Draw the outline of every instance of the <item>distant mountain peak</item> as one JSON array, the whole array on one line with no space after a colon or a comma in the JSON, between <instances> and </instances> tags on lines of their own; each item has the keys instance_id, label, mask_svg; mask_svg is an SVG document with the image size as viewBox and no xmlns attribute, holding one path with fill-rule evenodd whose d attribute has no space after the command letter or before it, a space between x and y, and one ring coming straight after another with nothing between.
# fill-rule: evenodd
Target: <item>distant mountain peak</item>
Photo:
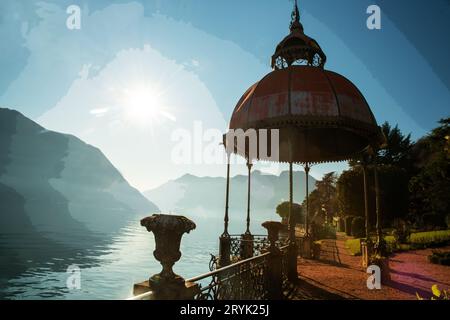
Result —
<instances>
[{"instance_id":1,"label":"distant mountain peak","mask_svg":"<svg viewBox=\"0 0 450 320\"><path fill-rule=\"evenodd\" d=\"M123 227L137 215L143 215L160 210L128 183L122 175L99 149L87 144L74 136L47 130L16 110L0 108L0 185L5 192L0 192L0 201L2 205L0 212L0 230L7 232L18 232L13 227L15 218L27 221L36 232L58 232L63 235L65 230L72 228L86 232L106 232ZM15 197L10 196L12 192L16 193ZM66 241L63 237L57 241Z\"/></svg>"},{"instance_id":2,"label":"distant mountain peak","mask_svg":"<svg viewBox=\"0 0 450 320\"><path fill-rule=\"evenodd\" d=\"M144 192L144 195L156 203L163 211L194 214L196 211L207 212L218 212L222 214L225 199L226 177L200 177L190 174L185 174L179 178L168 182L156 188ZM289 197L288 172L284 171L279 175L275 175L257 170L252 171L252 185L251 196L252 210L259 212L273 212L278 204ZM241 211L246 211L247 195L247 187L248 175L237 175L230 178L230 210ZM303 179L299 179L298 175L306 175L301 171L295 171L294 188L294 200L297 202L302 202L305 196L305 183ZM316 180L310 176L309 181L309 191L314 190Z\"/></svg>"}]
</instances>

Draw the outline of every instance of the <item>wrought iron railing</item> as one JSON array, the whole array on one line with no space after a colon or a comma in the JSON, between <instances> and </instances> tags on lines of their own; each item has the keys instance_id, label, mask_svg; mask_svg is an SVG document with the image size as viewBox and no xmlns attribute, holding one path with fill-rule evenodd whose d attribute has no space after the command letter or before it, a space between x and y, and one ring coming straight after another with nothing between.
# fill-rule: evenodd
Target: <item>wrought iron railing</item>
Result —
<instances>
[{"instance_id":1,"label":"wrought iron railing","mask_svg":"<svg viewBox=\"0 0 450 320\"><path fill-rule=\"evenodd\" d=\"M179 245L183 231L188 232L196 225L185 217L166 215L153 215L142 220L141 224L145 225L149 231L155 233L157 260L161 262L163 269L161 273L153 276L159 279L157 283L151 281L135 284L134 291L136 295L129 300L162 300L175 299L220 300L248 300L285 299L289 290L296 282L296 271L293 264L296 256L295 245L286 243L286 237L279 238L279 232L284 228L280 222L266 221L261 225L268 230L268 236L244 234L231 236L225 233L220 237L219 251L223 256L217 257L212 254L209 267L211 272L180 282L172 270L173 265L179 257ZM175 241L171 243L172 239L167 235L175 235ZM157 245L162 242L165 246ZM152 292L141 293L148 290ZM172 246L167 244L179 244Z\"/></svg>"},{"instance_id":2,"label":"wrought iron railing","mask_svg":"<svg viewBox=\"0 0 450 320\"><path fill-rule=\"evenodd\" d=\"M243 254L246 245L250 245L252 248L252 252L251 257L259 256L267 252L270 245L267 236L263 235L253 235L253 240L244 239L242 235L230 235L230 259L231 263L235 263L247 258ZM209 270L213 271L217 269L219 265L219 257L210 253L211 257L209 263Z\"/></svg>"},{"instance_id":3,"label":"wrought iron railing","mask_svg":"<svg viewBox=\"0 0 450 320\"><path fill-rule=\"evenodd\" d=\"M210 255L211 257L209 263L209 270L212 271L216 270L218 268L219 262L219 257L215 255L211 254Z\"/></svg>"},{"instance_id":4,"label":"wrought iron railing","mask_svg":"<svg viewBox=\"0 0 450 320\"><path fill-rule=\"evenodd\" d=\"M252 257L258 256L263 254L269 251L270 243L266 235L253 235L253 240L247 240L242 237L242 235L230 235L230 260L232 264L247 258L243 256L244 247L249 243L252 247ZM219 265L219 256L214 255L210 253L211 257L209 263L209 270L213 271L217 269ZM279 239L276 243L279 248L280 248L286 245L288 239Z\"/></svg>"},{"instance_id":5,"label":"wrought iron railing","mask_svg":"<svg viewBox=\"0 0 450 320\"><path fill-rule=\"evenodd\" d=\"M200 284L200 293L194 298L197 300L261 300L266 299L267 293L266 281L267 259L270 253L267 252L261 255L237 262L233 264L213 271L203 275L186 280L189 282L195 282Z\"/></svg>"},{"instance_id":6,"label":"wrought iron railing","mask_svg":"<svg viewBox=\"0 0 450 320\"><path fill-rule=\"evenodd\" d=\"M187 279L186 282L197 283L200 287L200 291L195 297L196 300L264 300L268 298L268 288L271 284L267 275L270 252L266 252L258 256L236 262L230 265L193 278ZM280 247L282 263L282 279L283 295L287 296L292 289L292 285L288 279L288 244ZM147 292L128 299L129 300L147 300L152 299L152 292Z\"/></svg>"},{"instance_id":7,"label":"wrought iron railing","mask_svg":"<svg viewBox=\"0 0 450 320\"><path fill-rule=\"evenodd\" d=\"M240 235L231 235L230 238L231 242L230 245L232 260L238 260L242 259L242 254L244 249L247 244L252 245L253 252L252 256L257 256L267 252L269 245L270 247L270 243L268 240L267 236L263 235L253 235L253 240L249 240L245 239Z\"/></svg>"},{"instance_id":8,"label":"wrought iron railing","mask_svg":"<svg viewBox=\"0 0 450 320\"><path fill-rule=\"evenodd\" d=\"M251 257L255 257L267 252L270 245L267 236L263 235L252 235L253 239L251 240L244 239L242 235L230 235L230 259L231 263L235 263L244 259ZM213 271L217 269L219 264L219 257L215 255L211 254L211 258L209 262L209 270ZM248 244L252 249L252 254L246 258L244 254L243 255L245 248Z\"/></svg>"},{"instance_id":9,"label":"wrought iron railing","mask_svg":"<svg viewBox=\"0 0 450 320\"><path fill-rule=\"evenodd\" d=\"M289 290L291 285L291 284L288 279L288 249L289 245L286 245L282 247L281 246L280 250L282 254L282 283L283 291L285 292Z\"/></svg>"}]
</instances>

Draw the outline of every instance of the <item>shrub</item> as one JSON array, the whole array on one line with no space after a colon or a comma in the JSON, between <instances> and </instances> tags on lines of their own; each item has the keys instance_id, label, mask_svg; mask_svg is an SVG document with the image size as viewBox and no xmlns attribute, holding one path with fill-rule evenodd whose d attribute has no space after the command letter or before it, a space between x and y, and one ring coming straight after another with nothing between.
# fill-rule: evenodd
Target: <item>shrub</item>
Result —
<instances>
[{"instance_id":1,"label":"shrub","mask_svg":"<svg viewBox=\"0 0 450 320\"><path fill-rule=\"evenodd\" d=\"M337 225L337 231L340 232L345 232L345 219L341 218L339 218Z\"/></svg>"},{"instance_id":2,"label":"shrub","mask_svg":"<svg viewBox=\"0 0 450 320\"><path fill-rule=\"evenodd\" d=\"M346 216L345 219L345 233L349 236L353 235L352 234L351 231L351 227L352 221L354 217L355 216Z\"/></svg>"},{"instance_id":3,"label":"shrub","mask_svg":"<svg viewBox=\"0 0 450 320\"><path fill-rule=\"evenodd\" d=\"M398 220L395 224L395 228L392 232L392 234L395 238L398 243L406 243L408 242L411 231L409 224L408 224L402 220Z\"/></svg>"},{"instance_id":4,"label":"shrub","mask_svg":"<svg viewBox=\"0 0 450 320\"><path fill-rule=\"evenodd\" d=\"M408 244L399 244L398 246L398 250L401 251L407 251L411 250L411 246Z\"/></svg>"},{"instance_id":5,"label":"shrub","mask_svg":"<svg viewBox=\"0 0 450 320\"><path fill-rule=\"evenodd\" d=\"M352 236L356 238L360 238L365 236L365 219L361 217L355 217L352 221L351 227L352 235Z\"/></svg>"},{"instance_id":6,"label":"shrub","mask_svg":"<svg viewBox=\"0 0 450 320\"><path fill-rule=\"evenodd\" d=\"M406 251L410 250L410 245L397 243L394 237L392 236L385 236L384 238L386 245L386 246L388 253L391 253L397 251ZM345 247L349 250L351 255L357 256L361 254L361 252L360 243L361 239L348 239L345 243ZM372 236L372 240L375 244L377 238L373 237Z\"/></svg>"},{"instance_id":7,"label":"shrub","mask_svg":"<svg viewBox=\"0 0 450 320\"><path fill-rule=\"evenodd\" d=\"M385 236L384 239L386 246L387 251L390 253L398 250L399 248L399 244L398 239L394 236Z\"/></svg>"},{"instance_id":8,"label":"shrub","mask_svg":"<svg viewBox=\"0 0 450 320\"><path fill-rule=\"evenodd\" d=\"M348 239L345 244L345 246L348 250L349 248L350 253L355 256L361 255L361 248L360 239Z\"/></svg>"},{"instance_id":9,"label":"shrub","mask_svg":"<svg viewBox=\"0 0 450 320\"><path fill-rule=\"evenodd\" d=\"M322 226L320 226L316 224L312 225L313 230L313 234L314 238L318 240L325 239L336 239L336 230L334 226L330 224L326 224Z\"/></svg>"},{"instance_id":10,"label":"shrub","mask_svg":"<svg viewBox=\"0 0 450 320\"><path fill-rule=\"evenodd\" d=\"M283 221L287 223L289 218L289 202L283 202L278 205L276 209L276 213L283 219ZM292 206L292 212L295 223L303 223L304 221L304 216L301 205L297 203L293 203Z\"/></svg>"},{"instance_id":11,"label":"shrub","mask_svg":"<svg viewBox=\"0 0 450 320\"><path fill-rule=\"evenodd\" d=\"M444 265L446 266L450 266L450 252L437 251L433 251L432 255L429 256L428 259L431 263L436 264Z\"/></svg>"},{"instance_id":12,"label":"shrub","mask_svg":"<svg viewBox=\"0 0 450 320\"><path fill-rule=\"evenodd\" d=\"M425 248L431 246L436 246L443 245L450 241L450 230L445 230L441 231L434 231L414 233L410 234L410 244L416 248Z\"/></svg>"}]
</instances>

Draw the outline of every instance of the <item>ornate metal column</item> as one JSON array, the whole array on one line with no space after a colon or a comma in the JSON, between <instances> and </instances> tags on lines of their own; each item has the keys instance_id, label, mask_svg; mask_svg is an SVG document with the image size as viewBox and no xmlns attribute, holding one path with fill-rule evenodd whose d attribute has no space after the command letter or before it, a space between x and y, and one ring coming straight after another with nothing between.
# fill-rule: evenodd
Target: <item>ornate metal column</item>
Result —
<instances>
[{"instance_id":1,"label":"ornate metal column","mask_svg":"<svg viewBox=\"0 0 450 320\"><path fill-rule=\"evenodd\" d=\"M376 157L376 155L373 162L374 168L374 173L375 193L376 199L375 197L376 205L376 215L377 223L376 221L377 241L375 246L375 250L381 257L385 256L386 252L386 245L383 237L382 230L382 220L380 206L380 191L379 187L378 166L377 162Z\"/></svg>"},{"instance_id":2,"label":"ornate metal column","mask_svg":"<svg viewBox=\"0 0 450 320\"><path fill-rule=\"evenodd\" d=\"M306 204L305 223L305 237L309 237L309 176L310 168L308 162L305 166L306 182Z\"/></svg>"},{"instance_id":3,"label":"ornate metal column","mask_svg":"<svg viewBox=\"0 0 450 320\"><path fill-rule=\"evenodd\" d=\"M364 200L365 220L365 233L366 241L370 242L369 225L369 217L368 196L368 190L367 167L367 163L366 159L364 159L362 164L363 174L364 194Z\"/></svg>"},{"instance_id":4,"label":"ornate metal column","mask_svg":"<svg viewBox=\"0 0 450 320\"><path fill-rule=\"evenodd\" d=\"M146 227L149 232L153 232L155 237L155 249L153 253L155 258L160 262L163 268L161 272L152 276L147 282L135 285L134 290L135 295L148 291L152 291L152 298L156 300L180 300L193 299L195 295L199 293L199 289L198 284L192 283L186 283L182 277L174 273L172 267L181 258L180 245L181 239L184 233L188 233L196 228L195 223L188 219L182 216L156 214L141 220L141 225Z\"/></svg>"},{"instance_id":5,"label":"ornate metal column","mask_svg":"<svg viewBox=\"0 0 450 320\"><path fill-rule=\"evenodd\" d=\"M249 161L247 162L248 172L248 189L247 208L246 230L245 234L251 234L250 229L250 221L251 221L250 217L251 205L250 207L251 199L251 171L253 164Z\"/></svg>"},{"instance_id":6,"label":"ornate metal column","mask_svg":"<svg viewBox=\"0 0 450 320\"><path fill-rule=\"evenodd\" d=\"M302 240L302 246L301 250L302 254L302 257L307 258L311 258L312 252L312 237L310 236L309 229L309 176L310 168L308 163L307 162L304 168L305 170L306 189L306 193L305 198L306 202L305 223L305 234Z\"/></svg>"},{"instance_id":7,"label":"ornate metal column","mask_svg":"<svg viewBox=\"0 0 450 320\"><path fill-rule=\"evenodd\" d=\"M289 165L289 222L289 238L290 242L295 242L295 223L293 213L293 165L291 162Z\"/></svg>"},{"instance_id":8,"label":"ornate metal column","mask_svg":"<svg viewBox=\"0 0 450 320\"><path fill-rule=\"evenodd\" d=\"M230 168L230 156L231 155L227 154L227 167L226 190L225 206L224 227L224 231L219 240L219 267L223 267L228 265L232 262L230 261L231 247L231 239L228 231L229 215L229 202Z\"/></svg>"},{"instance_id":9,"label":"ornate metal column","mask_svg":"<svg viewBox=\"0 0 450 320\"><path fill-rule=\"evenodd\" d=\"M288 278L290 282L295 282L298 280L297 265L297 247L295 233L295 218L293 214L293 164L291 161L289 164L289 237L288 260Z\"/></svg>"},{"instance_id":10,"label":"ornate metal column","mask_svg":"<svg viewBox=\"0 0 450 320\"><path fill-rule=\"evenodd\" d=\"M251 170L253 165L250 160L247 161L248 175L248 183L247 212L246 225L246 229L245 233L240 237L242 238L241 245L241 256L245 259L249 258L253 256L253 237L250 231L250 224L251 218L250 220L251 204L250 206L251 200Z\"/></svg>"},{"instance_id":11,"label":"ornate metal column","mask_svg":"<svg viewBox=\"0 0 450 320\"><path fill-rule=\"evenodd\" d=\"M370 263L371 257L373 252L373 248L372 241L370 237L369 218L368 194L368 186L367 167L371 159L370 154L366 152L363 157L362 162L363 175L364 191L364 199L365 221L365 236L366 234L365 240L361 242L362 264L363 268L367 268Z\"/></svg>"}]
</instances>

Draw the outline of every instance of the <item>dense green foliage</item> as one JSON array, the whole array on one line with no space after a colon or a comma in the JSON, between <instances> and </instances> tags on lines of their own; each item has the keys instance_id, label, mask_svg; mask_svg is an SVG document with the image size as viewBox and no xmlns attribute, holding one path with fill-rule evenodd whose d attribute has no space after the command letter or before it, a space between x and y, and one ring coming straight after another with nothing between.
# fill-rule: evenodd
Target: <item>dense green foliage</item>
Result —
<instances>
[{"instance_id":1,"label":"dense green foliage","mask_svg":"<svg viewBox=\"0 0 450 320\"><path fill-rule=\"evenodd\" d=\"M382 215L384 225L396 219L404 217L408 212L408 202L409 198L408 191L408 178L405 170L394 166L387 165L378 167L380 198L380 208ZM346 215L361 216L365 216L364 197L364 186L362 169L358 167L342 172L337 182L337 201L339 208L339 212ZM374 226L376 221L375 202L375 194L373 168L369 167L367 174L368 184L368 198L370 225Z\"/></svg>"},{"instance_id":2,"label":"dense green foliage","mask_svg":"<svg viewBox=\"0 0 450 320\"><path fill-rule=\"evenodd\" d=\"M428 258L431 263L443 265L448 266L450 266L450 252L438 251L433 251L432 256L431 254Z\"/></svg>"},{"instance_id":3,"label":"dense green foliage","mask_svg":"<svg viewBox=\"0 0 450 320\"><path fill-rule=\"evenodd\" d=\"M410 235L405 243L399 242L398 238L394 236L388 235L383 238L387 246L389 252L410 250L411 249L420 249L445 245L450 242L450 230L444 230L440 231L417 232ZM360 246L360 239L358 238L346 240L345 246L349 250L352 255L361 255ZM373 238L372 240L374 241L377 239Z\"/></svg>"},{"instance_id":4,"label":"dense green foliage","mask_svg":"<svg viewBox=\"0 0 450 320\"><path fill-rule=\"evenodd\" d=\"M393 129L387 121L381 127L383 133L386 138L387 146L378 152L376 159L379 165L391 165L407 169L408 171L411 166L411 151L413 147L411 140L411 135L405 136L396 125ZM353 160L348 162L351 168L359 167L361 162L357 160Z\"/></svg>"},{"instance_id":5,"label":"dense green foliage","mask_svg":"<svg viewBox=\"0 0 450 320\"><path fill-rule=\"evenodd\" d=\"M361 238L365 236L365 219L362 217L355 217L352 221L352 226L351 228L352 232L352 236L356 238Z\"/></svg>"},{"instance_id":6,"label":"dense green foliage","mask_svg":"<svg viewBox=\"0 0 450 320\"><path fill-rule=\"evenodd\" d=\"M292 206L292 211L295 222L296 223L303 223L305 218L301 205L297 203L293 203ZM279 204L276 209L276 213L283 219L283 221L287 222L289 217L289 202L287 201Z\"/></svg>"},{"instance_id":7,"label":"dense green foliage","mask_svg":"<svg viewBox=\"0 0 450 320\"><path fill-rule=\"evenodd\" d=\"M352 222L354 218L354 216L347 216L344 218L345 224L345 233L349 236L353 235L352 234Z\"/></svg>"},{"instance_id":8,"label":"dense green foliage","mask_svg":"<svg viewBox=\"0 0 450 320\"><path fill-rule=\"evenodd\" d=\"M348 162L351 167L338 177L333 172L325 175L322 180L316 182L316 188L309 196L310 219L317 235L316 240L335 236L335 230L329 229L334 217L338 216L344 220L338 223L344 226L347 235L356 237L346 242L352 254L358 254L360 250L360 238L365 237L365 213L363 167L365 168L368 190L368 223L372 239L376 241L374 234L376 223L376 206L375 169L378 174L379 208L382 229L390 228L389 235L385 235L385 241L388 252L438 246L450 242L450 231L437 231L448 228L450 207L450 118L439 121L440 125L426 136L412 143L410 135L404 135L397 126L393 127L388 123L384 123L382 129L387 141L385 147L373 155L376 162L365 162L361 159Z\"/></svg>"},{"instance_id":9,"label":"dense green foliage","mask_svg":"<svg viewBox=\"0 0 450 320\"><path fill-rule=\"evenodd\" d=\"M356 256L361 254L361 243L360 239L348 239L347 241L346 239L345 247L349 250L351 254Z\"/></svg>"},{"instance_id":10,"label":"dense green foliage","mask_svg":"<svg viewBox=\"0 0 450 320\"><path fill-rule=\"evenodd\" d=\"M439 122L440 126L433 130L430 134L414 143L411 142L410 135L404 136L397 126L393 128L387 123L383 124L382 129L387 141L387 146L377 154L376 159L378 164L380 199L380 209L383 227L398 227L401 221L406 221L408 225L427 230L444 229L448 226L448 217L450 210L450 117ZM360 161L351 161L349 170L343 172L337 181L337 201L340 216L364 216L364 195L363 172ZM376 221L375 204L374 167L370 163L367 168L369 219L369 224L373 229Z\"/></svg>"},{"instance_id":11,"label":"dense green foliage","mask_svg":"<svg viewBox=\"0 0 450 320\"><path fill-rule=\"evenodd\" d=\"M443 244L450 241L450 230L444 230L440 231L434 231L414 233L411 234L409 239L409 243L410 243L416 247L426 247L432 245L436 245Z\"/></svg>"},{"instance_id":12,"label":"dense green foliage","mask_svg":"<svg viewBox=\"0 0 450 320\"><path fill-rule=\"evenodd\" d=\"M417 142L413 151L417 172L410 182L411 203L410 210L412 216L416 218L415 222L429 228L432 221L439 227L447 219L450 212L450 117L440 121L440 126L432 131L429 135L423 138ZM430 220L430 215L435 215L436 217ZM421 217L428 218L424 221Z\"/></svg>"},{"instance_id":13,"label":"dense green foliage","mask_svg":"<svg viewBox=\"0 0 450 320\"><path fill-rule=\"evenodd\" d=\"M318 240L327 239L336 239L336 229L333 225L329 224L320 225L316 224L312 224L312 234L314 238L314 239Z\"/></svg>"},{"instance_id":14,"label":"dense green foliage","mask_svg":"<svg viewBox=\"0 0 450 320\"><path fill-rule=\"evenodd\" d=\"M326 221L331 222L333 216L337 214L338 209L336 195L336 182L337 178L336 173L332 172L324 175L321 181L316 181L315 185L315 189L310 193L309 198L309 212L310 220L319 223L323 223ZM304 210L306 210L306 199L303 203Z\"/></svg>"}]
</instances>

